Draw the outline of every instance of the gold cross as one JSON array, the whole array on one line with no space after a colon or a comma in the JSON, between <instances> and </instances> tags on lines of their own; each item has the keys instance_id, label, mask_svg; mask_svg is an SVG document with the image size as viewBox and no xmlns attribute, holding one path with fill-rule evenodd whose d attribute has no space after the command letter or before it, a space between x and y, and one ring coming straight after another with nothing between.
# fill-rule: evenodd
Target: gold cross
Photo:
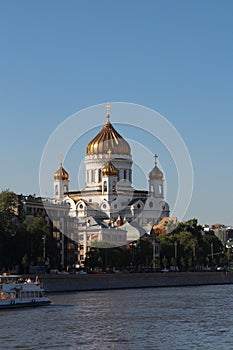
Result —
<instances>
[{"instance_id":1,"label":"gold cross","mask_svg":"<svg viewBox=\"0 0 233 350\"><path fill-rule=\"evenodd\" d=\"M62 166L63 157L61 153L59 157L60 159L60 166Z\"/></svg>"},{"instance_id":2,"label":"gold cross","mask_svg":"<svg viewBox=\"0 0 233 350\"><path fill-rule=\"evenodd\" d=\"M106 113L107 115L106 116L109 121L110 115L110 113L111 105L112 104L108 103L106 105Z\"/></svg>"}]
</instances>

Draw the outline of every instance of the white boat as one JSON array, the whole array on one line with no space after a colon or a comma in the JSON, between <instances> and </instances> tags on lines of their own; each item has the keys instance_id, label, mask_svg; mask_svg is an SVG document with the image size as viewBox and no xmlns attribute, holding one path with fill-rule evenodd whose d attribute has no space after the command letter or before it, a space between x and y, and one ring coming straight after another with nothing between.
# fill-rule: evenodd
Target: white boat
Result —
<instances>
[{"instance_id":1,"label":"white boat","mask_svg":"<svg viewBox=\"0 0 233 350\"><path fill-rule=\"evenodd\" d=\"M35 281L31 281L31 279L24 279L20 276L16 275L0 275L0 309L21 307L32 306L38 306L48 305L52 302L45 294L45 290L40 284L37 277Z\"/></svg>"}]
</instances>

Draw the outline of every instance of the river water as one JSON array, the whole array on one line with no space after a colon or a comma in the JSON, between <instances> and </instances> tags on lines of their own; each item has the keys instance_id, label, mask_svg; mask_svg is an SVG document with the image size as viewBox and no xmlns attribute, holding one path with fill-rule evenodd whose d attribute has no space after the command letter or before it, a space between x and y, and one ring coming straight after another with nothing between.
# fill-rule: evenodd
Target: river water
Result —
<instances>
[{"instance_id":1,"label":"river water","mask_svg":"<svg viewBox=\"0 0 233 350\"><path fill-rule=\"evenodd\" d=\"M233 327L232 304L233 285L224 285L220 286L209 286L143 289L85 292L61 294L51 294L52 306L0 311L0 349L41 349L90 350L94 349L103 350L128 349L132 350L175 349L222 349L226 350L233 349L232 331Z\"/></svg>"}]
</instances>

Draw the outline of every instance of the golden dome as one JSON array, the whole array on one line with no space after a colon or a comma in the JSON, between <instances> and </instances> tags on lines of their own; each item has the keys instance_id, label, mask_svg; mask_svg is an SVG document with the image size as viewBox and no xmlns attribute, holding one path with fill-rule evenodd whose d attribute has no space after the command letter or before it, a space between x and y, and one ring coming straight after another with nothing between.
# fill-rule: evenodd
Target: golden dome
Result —
<instances>
[{"instance_id":1,"label":"golden dome","mask_svg":"<svg viewBox=\"0 0 233 350\"><path fill-rule=\"evenodd\" d=\"M157 163L157 155L155 155L155 165L154 167L149 174L149 179L151 180L156 179L154 180L163 179L163 175L162 171L158 168Z\"/></svg>"},{"instance_id":2,"label":"golden dome","mask_svg":"<svg viewBox=\"0 0 233 350\"><path fill-rule=\"evenodd\" d=\"M118 133L112 125L109 120L109 115L107 115L107 121L100 132L95 136L91 142L87 145L86 150L86 155L90 155L105 154L110 150L112 154L122 154L129 155L131 154L131 150L129 145L127 141Z\"/></svg>"},{"instance_id":3,"label":"golden dome","mask_svg":"<svg viewBox=\"0 0 233 350\"><path fill-rule=\"evenodd\" d=\"M118 175L118 171L116 167L112 164L110 160L109 160L102 169L102 172L103 176L116 176Z\"/></svg>"},{"instance_id":4,"label":"golden dome","mask_svg":"<svg viewBox=\"0 0 233 350\"><path fill-rule=\"evenodd\" d=\"M54 179L57 180L69 180L69 175L67 171L61 166L60 167L54 174Z\"/></svg>"}]
</instances>

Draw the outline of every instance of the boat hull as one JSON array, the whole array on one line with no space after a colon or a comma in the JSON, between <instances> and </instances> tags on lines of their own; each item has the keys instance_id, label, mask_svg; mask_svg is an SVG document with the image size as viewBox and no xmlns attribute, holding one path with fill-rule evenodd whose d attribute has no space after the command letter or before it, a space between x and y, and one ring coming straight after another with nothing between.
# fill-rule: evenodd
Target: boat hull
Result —
<instances>
[{"instance_id":1,"label":"boat hull","mask_svg":"<svg viewBox=\"0 0 233 350\"><path fill-rule=\"evenodd\" d=\"M8 303L0 303L0 310L3 309L13 309L17 308L32 307L44 306L48 306L51 302L50 300L45 300L47 301L41 301L25 302L15 301L15 303L10 302Z\"/></svg>"}]
</instances>

